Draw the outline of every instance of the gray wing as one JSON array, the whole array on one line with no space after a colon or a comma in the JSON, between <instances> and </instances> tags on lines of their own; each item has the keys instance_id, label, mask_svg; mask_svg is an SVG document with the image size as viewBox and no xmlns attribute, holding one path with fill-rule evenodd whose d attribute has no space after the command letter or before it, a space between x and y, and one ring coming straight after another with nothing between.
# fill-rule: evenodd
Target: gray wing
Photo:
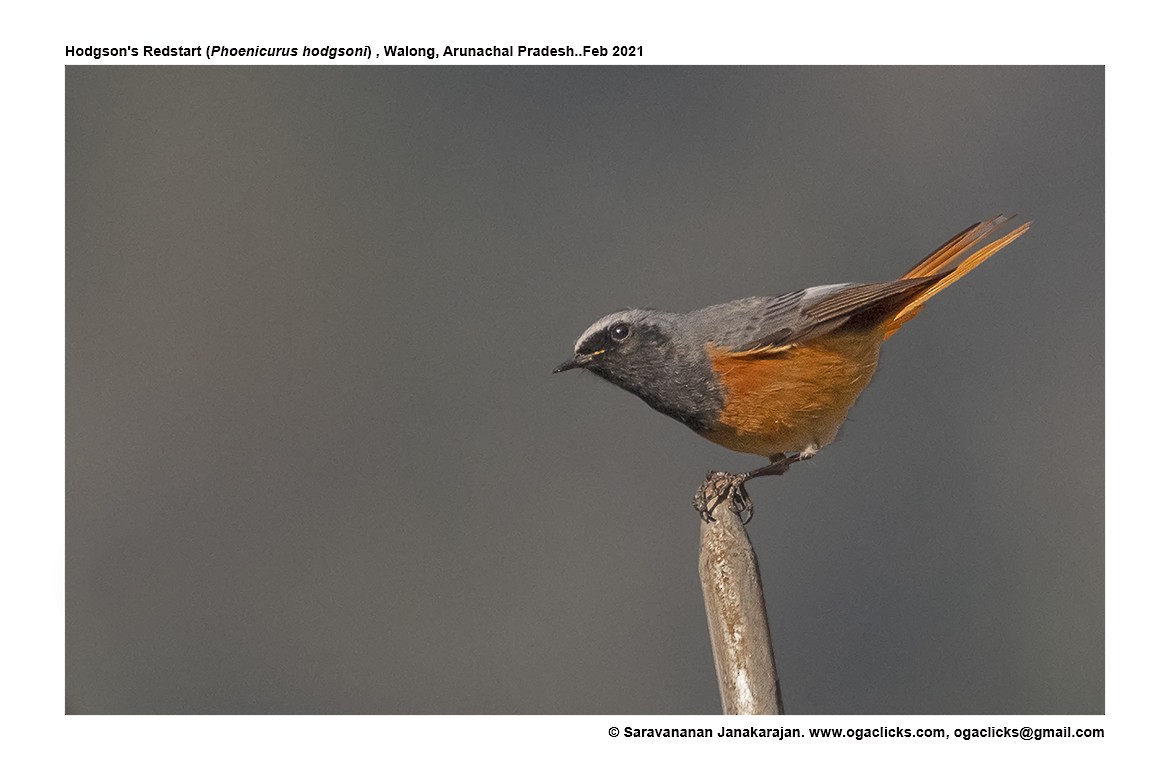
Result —
<instances>
[{"instance_id":1,"label":"gray wing","mask_svg":"<svg viewBox=\"0 0 1170 780\"><path fill-rule=\"evenodd\" d=\"M911 299L946 275L941 274L917 279L903 279L879 283L843 284L820 286L769 298L755 298L723 305L727 307L735 306L750 317L739 317L736 327L723 329L716 341L734 351L743 351L779 347L820 336L845 326L870 324L897 311Z\"/></svg>"}]
</instances>

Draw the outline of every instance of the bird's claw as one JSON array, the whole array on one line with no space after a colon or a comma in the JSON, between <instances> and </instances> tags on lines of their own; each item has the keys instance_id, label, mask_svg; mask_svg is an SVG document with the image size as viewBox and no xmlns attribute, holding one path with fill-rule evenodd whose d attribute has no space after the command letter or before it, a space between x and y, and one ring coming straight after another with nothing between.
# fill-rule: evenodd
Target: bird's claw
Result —
<instances>
[{"instance_id":1,"label":"bird's claw","mask_svg":"<svg viewBox=\"0 0 1170 780\"><path fill-rule=\"evenodd\" d=\"M726 472L711 471L694 497L693 504L704 522L714 522L714 510L721 502L728 502L730 508L745 525L750 521L754 512L754 506L747 492L744 484L748 478L748 474L730 474Z\"/></svg>"}]
</instances>

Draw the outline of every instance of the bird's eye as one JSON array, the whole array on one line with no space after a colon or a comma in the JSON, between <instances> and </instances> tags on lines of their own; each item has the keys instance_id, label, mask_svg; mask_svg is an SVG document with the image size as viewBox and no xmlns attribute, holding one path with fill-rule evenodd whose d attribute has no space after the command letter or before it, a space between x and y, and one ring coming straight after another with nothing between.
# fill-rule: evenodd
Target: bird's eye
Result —
<instances>
[{"instance_id":1,"label":"bird's eye","mask_svg":"<svg viewBox=\"0 0 1170 780\"><path fill-rule=\"evenodd\" d=\"M615 341L624 341L629 335L630 330L628 325L624 323L617 323L610 327L609 332L611 338Z\"/></svg>"}]
</instances>

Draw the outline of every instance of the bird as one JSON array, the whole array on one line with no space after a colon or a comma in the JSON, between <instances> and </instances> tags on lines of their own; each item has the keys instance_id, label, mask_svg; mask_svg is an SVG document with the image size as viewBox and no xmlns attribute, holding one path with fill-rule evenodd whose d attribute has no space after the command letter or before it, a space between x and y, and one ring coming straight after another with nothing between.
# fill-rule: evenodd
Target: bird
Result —
<instances>
[{"instance_id":1,"label":"bird","mask_svg":"<svg viewBox=\"0 0 1170 780\"><path fill-rule=\"evenodd\" d=\"M1016 216L999 214L960 231L895 281L821 285L780 295L743 298L683 313L631 307L605 315L589 326L575 342L573 356L555 367L554 374L582 368L639 397L652 408L680 422L703 437L730 450L767 457L767 465L741 474L709 473L728 477L713 497L701 488L695 504L704 520L711 521L713 504L732 495L735 509L746 524L753 510L744 483L761 476L785 474L793 463L810 459L835 439L849 411L875 374L882 344L922 311L925 303L1025 233L1033 223L1027 222L986 244L980 245Z\"/></svg>"}]
</instances>

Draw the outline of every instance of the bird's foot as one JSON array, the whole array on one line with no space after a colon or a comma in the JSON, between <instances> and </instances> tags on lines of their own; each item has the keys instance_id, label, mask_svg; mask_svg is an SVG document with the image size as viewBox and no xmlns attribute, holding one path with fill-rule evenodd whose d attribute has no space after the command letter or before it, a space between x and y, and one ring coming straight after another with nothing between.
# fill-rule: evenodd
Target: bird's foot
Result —
<instances>
[{"instance_id":1,"label":"bird's foot","mask_svg":"<svg viewBox=\"0 0 1170 780\"><path fill-rule=\"evenodd\" d=\"M728 502L730 508L744 524L750 522L755 508L743 484L752 477L750 473L732 474L720 471L713 471L708 473L707 477L694 497L693 504L704 522L714 522L714 509L723 502Z\"/></svg>"},{"instance_id":2,"label":"bird's foot","mask_svg":"<svg viewBox=\"0 0 1170 780\"><path fill-rule=\"evenodd\" d=\"M812 458L819 450L814 444L797 454L780 456L765 466L749 472L735 474L719 471L708 472L707 478L694 496L693 505L704 522L714 522L714 509L721 503L727 501L735 514L746 524L751 521L754 511L754 506L746 490L745 482L760 476L781 475L787 472L792 464Z\"/></svg>"}]
</instances>

